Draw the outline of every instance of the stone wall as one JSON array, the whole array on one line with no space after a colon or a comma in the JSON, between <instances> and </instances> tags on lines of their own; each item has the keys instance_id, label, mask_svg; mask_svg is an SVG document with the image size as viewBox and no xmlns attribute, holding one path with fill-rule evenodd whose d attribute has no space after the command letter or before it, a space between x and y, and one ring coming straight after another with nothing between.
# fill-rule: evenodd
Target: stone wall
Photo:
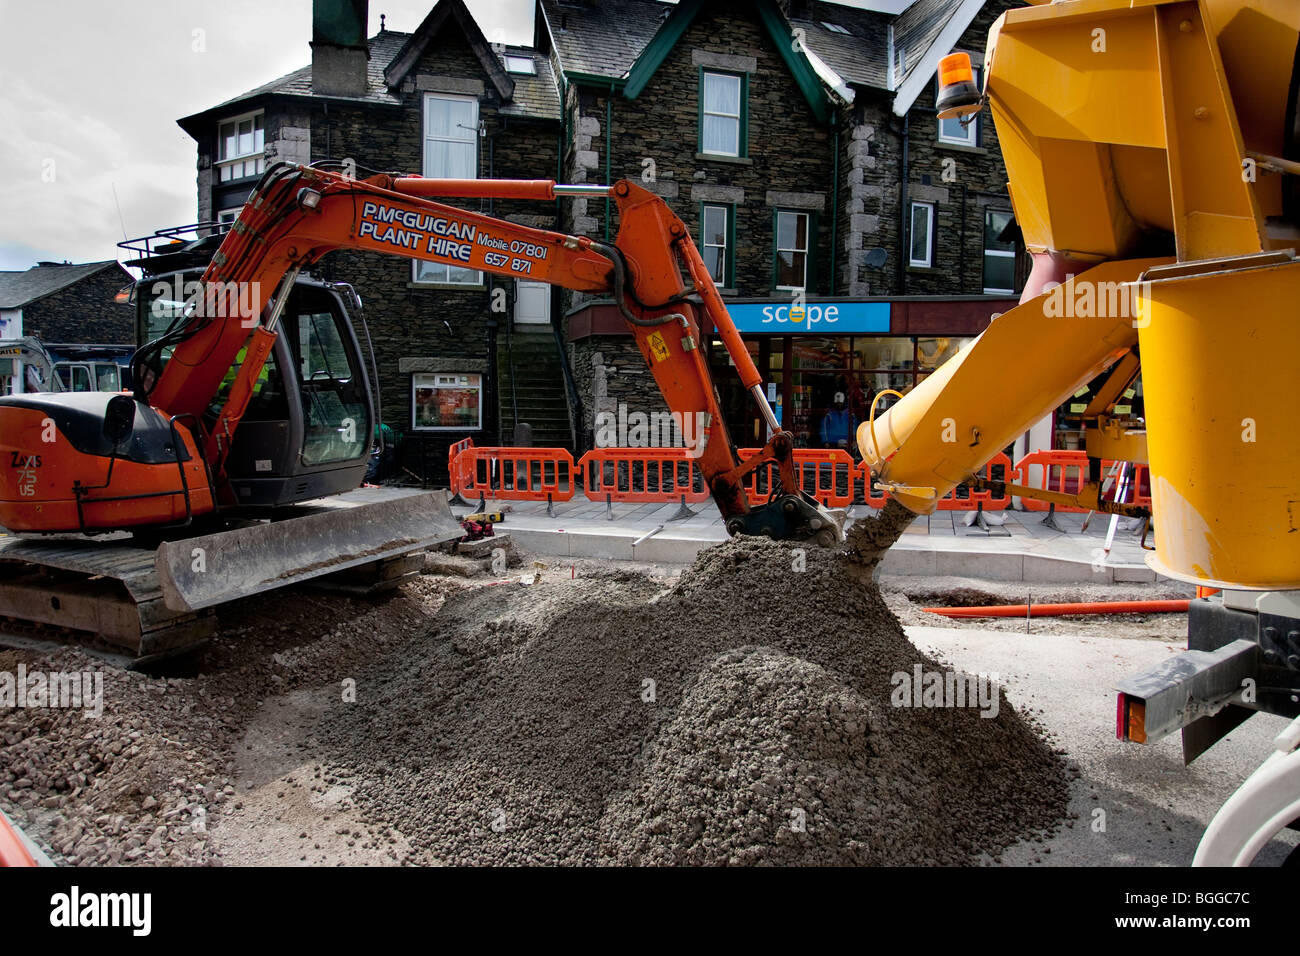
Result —
<instances>
[{"instance_id":1,"label":"stone wall","mask_svg":"<svg viewBox=\"0 0 1300 956\"><path fill-rule=\"evenodd\" d=\"M133 345L135 341L133 305L113 302L115 294L132 281L131 275L116 267L110 267L25 306L23 310L24 334L38 336L46 343L85 344L114 344Z\"/></svg>"}]
</instances>

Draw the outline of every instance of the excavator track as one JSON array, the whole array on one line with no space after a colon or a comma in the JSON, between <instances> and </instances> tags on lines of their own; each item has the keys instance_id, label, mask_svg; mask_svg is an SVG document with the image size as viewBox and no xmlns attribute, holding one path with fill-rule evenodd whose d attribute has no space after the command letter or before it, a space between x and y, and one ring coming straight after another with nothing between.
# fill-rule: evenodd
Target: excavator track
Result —
<instances>
[{"instance_id":1,"label":"excavator track","mask_svg":"<svg viewBox=\"0 0 1300 956\"><path fill-rule=\"evenodd\" d=\"M215 634L217 605L300 582L319 583L358 595L390 589L420 571L425 550L464 533L447 505L445 493L410 493L364 488L317 505L294 508L289 517L146 547L132 539L0 537L0 646L31 647L62 643L82 646L89 652L132 666L198 649ZM190 557L199 547L212 564L195 564Z\"/></svg>"}]
</instances>

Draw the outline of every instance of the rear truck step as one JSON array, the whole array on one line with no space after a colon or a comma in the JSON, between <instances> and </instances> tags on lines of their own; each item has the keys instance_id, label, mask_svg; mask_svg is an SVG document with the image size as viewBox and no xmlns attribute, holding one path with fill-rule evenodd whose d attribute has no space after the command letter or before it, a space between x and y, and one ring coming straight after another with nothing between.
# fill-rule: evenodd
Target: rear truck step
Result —
<instances>
[{"instance_id":1,"label":"rear truck step","mask_svg":"<svg viewBox=\"0 0 1300 956\"><path fill-rule=\"evenodd\" d=\"M460 537L465 532L452 514L444 490L410 495L349 507L329 507L305 516L164 543L157 550L156 566L165 604L176 613L197 611L251 595L360 566L390 560Z\"/></svg>"},{"instance_id":2,"label":"rear truck step","mask_svg":"<svg viewBox=\"0 0 1300 956\"><path fill-rule=\"evenodd\" d=\"M1117 738L1147 745L1181 729L1184 761L1189 764L1257 711L1292 719L1300 715L1300 592L1253 592L1225 590L1219 594L1189 601L1188 650L1117 683Z\"/></svg>"},{"instance_id":3,"label":"rear truck step","mask_svg":"<svg viewBox=\"0 0 1300 956\"><path fill-rule=\"evenodd\" d=\"M421 571L424 551L465 533L447 505L445 491L395 495L365 488L292 513L296 516L161 544L155 551L128 540L100 541L86 539L0 537L0 645L43 648L60 642L77 644L131 667L197 649L216 632L216 605L308 580L357 595L394 588Z\"/></svg>"}]
</instances>

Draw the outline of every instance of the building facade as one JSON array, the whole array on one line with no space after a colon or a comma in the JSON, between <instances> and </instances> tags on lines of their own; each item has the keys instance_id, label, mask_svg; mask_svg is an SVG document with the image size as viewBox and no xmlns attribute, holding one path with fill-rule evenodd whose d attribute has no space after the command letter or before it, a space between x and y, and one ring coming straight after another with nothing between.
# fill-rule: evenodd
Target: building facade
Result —
<instances>
[{"instance_id":1,"label":"building facade","mask_svg":"<svg viewBox=\"0 0 1300 956\"><path fill-rule=\"evenodd\" d=\"M311 66L179 122L198 146L199 219L231 219L268 162L347 160L358 170L398 170L445 178L553 178L578 184L631 179L660 195L687 224L799 445L824 444L822 424L838 393L859 420L883 390L907 391L1015 300L1024 272L993 124L936 120L934 74L939 56L960 48L980 66L988 26L1013 0L919 0L897 17L826 2L689 0L538 0L529 48L490 44L461 0L440 0L415 32L366 34L367 5L357 0L316 0ZM337 252L322 261L324 276L353 283L364 301L386 421L404 434L402 460L410 472L435 481L444 475L447 446L468 435L480 444L511 443L519 421L532 425L531 443L590 447L602 415L665 409L646 366L613 303L537 284L363 253ZM552 204L475 200L462 205L523 224L607 240L618 234L605 200L571 199ZM708 353L729 423L742 446L764 439L723 348L707 333ZM792 321L791 304L804 305L804 319Z\"/></svg>"},{"instance_id":2,"label":"building facade","mask_svg":"<svg viewBox=\"0 0 1300 956\"><path fill-rule=\"evenodd\" d=\"M43 262L28 270L0 272L0 395L52 389L52 383L43 379L51 372L23 362L21 344L24 339L36 339L51 359L66 389L79 391L102 390L116 391L129 381L123 374L135 339L133 307L117 294L130 287L133 277L115 260L79 264Z\"/></svg>"}]
</instances>

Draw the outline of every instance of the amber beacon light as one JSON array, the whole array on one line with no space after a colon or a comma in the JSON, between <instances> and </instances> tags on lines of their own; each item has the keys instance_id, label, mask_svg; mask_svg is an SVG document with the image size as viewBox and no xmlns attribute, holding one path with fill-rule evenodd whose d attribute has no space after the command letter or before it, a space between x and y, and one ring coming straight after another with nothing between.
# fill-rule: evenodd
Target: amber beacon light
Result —
<instances>
[{"instance_id":1,"label":"amber beacon light","mask_svg":"<svg viewBox=\"0 0 1300 956\"><path fill-rule=\"evenodd\" d=\"M940 59L938 71L940 87L936 105L939 119L964 118L978 113L982 105L982 95L975 82L969 53L952 53Z\"/></svg>"}]
</instances>

